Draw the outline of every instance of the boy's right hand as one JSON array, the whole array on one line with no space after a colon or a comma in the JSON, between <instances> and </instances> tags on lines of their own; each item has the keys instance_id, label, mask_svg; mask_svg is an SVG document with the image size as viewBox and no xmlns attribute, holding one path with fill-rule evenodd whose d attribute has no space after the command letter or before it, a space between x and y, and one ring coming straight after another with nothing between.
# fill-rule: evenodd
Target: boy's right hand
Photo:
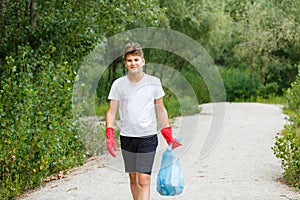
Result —
<instances>
[{"instance_id":1,"label":"boy's right hand","mask_svg":"<svg viewBox=\"0 0 300 200\"><path fill-rule=\"evenodd\" d=\"M111 127L110 127L106 129L106 146L107 150L109 153L110 154L114 157L116 157L116 152L117 148L116 147L116 143L114 137L114 129Z\"/></svg>"}]
</instances>

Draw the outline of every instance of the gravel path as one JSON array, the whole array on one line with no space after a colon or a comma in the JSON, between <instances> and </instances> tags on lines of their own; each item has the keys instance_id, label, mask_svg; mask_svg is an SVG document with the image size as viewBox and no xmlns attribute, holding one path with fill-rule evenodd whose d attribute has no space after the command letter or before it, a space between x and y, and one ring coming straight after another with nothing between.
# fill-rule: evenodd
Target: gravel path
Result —
<instances>
[{"instance_id":1,"label":"gravel path","mask_svg":"<svg viewBox=\"0 0 300 200\"><path fill-rule=\"evenodd\" d=\"M274 157L271 148L274 144L274 138L286 122L280 106L255 103L224 103L226 110L221 137L209 155L204 157L199 154L205 137L209 131L213 113L213 104L200 105L203 109L200 115L181 117L174 121L174 132L179 131L183 139L184 148L175 150L180 159L185 179L185 188L184 193L176 197L162 197L156 191L156 178L160 163L162 153L166 147L164 141L160 141L158 151L153 170L151 190L151 199L155 199L217 200L221 199L238 200L269 200L300 199L300 193L285 185L281 182L282 172L280 161ZM123 165L120 152L118 152L117 158L113 159L107 155L103 155L91 158L84 166L75 169L64 179L53 181L25 196L21 200L103 200L130 200L131 196L128 181L128 175L123 172ZM198 120L196 129L197 137L191 133L191 127L195 125Z\"/></svg>"}]
</instances>

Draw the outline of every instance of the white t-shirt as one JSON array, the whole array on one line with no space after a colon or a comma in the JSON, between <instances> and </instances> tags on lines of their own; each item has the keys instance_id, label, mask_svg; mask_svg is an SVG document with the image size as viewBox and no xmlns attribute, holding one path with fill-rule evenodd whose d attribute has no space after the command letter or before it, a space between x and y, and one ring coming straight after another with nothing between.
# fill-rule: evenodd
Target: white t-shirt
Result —
<instances>
[{"instance_id":1,"label":"white t-shirt","mask_svg":"<svg viewBox=\"0 0 300 200\"><path fill-rule=\"evenodd\" d=\"M157 77L151 76L145 73L143 77L138 83L133 83L129 81L127 75L119 78L113 82L108 98L112 100L118 100L119 104L120 126L120 135L124 136L135 137L140 137L152 135L157 134L157 126L155 108L154 100L158 99L164 96L165 94L162 87L161 82Z\"/></svg>"}]
</instances>

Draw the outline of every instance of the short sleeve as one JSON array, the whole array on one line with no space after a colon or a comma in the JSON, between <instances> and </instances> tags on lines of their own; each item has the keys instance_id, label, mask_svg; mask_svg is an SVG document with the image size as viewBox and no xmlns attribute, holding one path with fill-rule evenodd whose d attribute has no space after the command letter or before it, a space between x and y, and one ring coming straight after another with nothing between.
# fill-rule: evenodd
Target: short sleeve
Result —
<instances>
[{"instance_id":1,"label":"short sleeve","mask_svg":"<svg viewBox=\"0 0 300 200\"><path fill-rule=\"evenodd\" d=\"M162 87L161 81L158 79L157 83L159 83L155 85L156 87L155 88L155 92L154 97L155 99L159 99L163 97L165 94L165 93Z\"/></svg>"},{"instance_id":2,"label":"short sleeve","mask_svg":"<svg viewBox=\"0 0 300 200\"><path fill-rule=\"evenodd\" d=\"M120 100L120 95L118 91L118 87L116 86L118 86L118 82L120 81L117 80L115 81L114 81L111 87L108 97L108 99L113 100Z\"/></svg>"}]
</instances>

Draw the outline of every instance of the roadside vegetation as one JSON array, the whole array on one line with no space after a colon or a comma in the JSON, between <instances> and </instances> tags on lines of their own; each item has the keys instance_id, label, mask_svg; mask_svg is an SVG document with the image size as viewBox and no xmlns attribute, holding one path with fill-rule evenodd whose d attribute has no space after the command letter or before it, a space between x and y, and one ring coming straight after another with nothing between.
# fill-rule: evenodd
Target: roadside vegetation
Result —
<instances>
[{"instance_id":1,"label":"roadside vegetation","mask_svg":"<svg viewBox=\"0 0 300 200\"><path fill-rule=\"evenodd\" d=\"M300 97L300 73L294 83L292 83L290 88L286 91L286 95L288 104L285 108L285 113L289 115L289 122L284 128L281 133L278 134L276 138L276 142L273 148L274 154L275 152L276 157L280 159L284 170L284 177L287 182L291 185L299 189L300 189Z\"/></svg>"}]
</instances>

